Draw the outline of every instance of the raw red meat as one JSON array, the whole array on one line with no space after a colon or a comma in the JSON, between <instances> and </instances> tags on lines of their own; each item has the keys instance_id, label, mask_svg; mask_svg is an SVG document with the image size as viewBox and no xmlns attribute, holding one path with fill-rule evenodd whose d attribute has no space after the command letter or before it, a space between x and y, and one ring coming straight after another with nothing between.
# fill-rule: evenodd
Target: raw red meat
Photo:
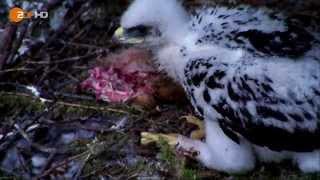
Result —
<instances>
[{"instance_id":1,"label":"raw red meat","mask_svg":"<svg viewBox=\"0 0 320 180\"><path fill-rule=\"evenodd\" d=\"M140 49L131 48L123 51L119 54L112 54L107 58L107 62L100 66L96 67L89 71L90 77L81 84L81 87L87 90L92 90L95 94L97 99L106 101L111 102L125 102L129 100L139 96L152 95L154 92L154 84L155 80L159 78L159 74L156 70L150 63L150 59L151 57L148 51Z\"/></svg>"}]
</instances>

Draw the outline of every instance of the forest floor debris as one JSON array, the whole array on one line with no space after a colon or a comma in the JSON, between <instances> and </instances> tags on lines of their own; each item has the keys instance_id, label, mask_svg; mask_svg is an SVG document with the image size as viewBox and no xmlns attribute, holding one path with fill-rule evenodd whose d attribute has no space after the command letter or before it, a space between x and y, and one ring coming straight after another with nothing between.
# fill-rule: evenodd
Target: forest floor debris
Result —
<instances>
[{"instance_id":1,"label":"forest floor debris","mask_svg":"<svg viewBox=\"0 0 320 180\"><path fill-rule=\"evenodd\" d=\"M118 25L120 15L127 4L126 0L116 1L88 1L82 0L76 1L50 0L42 8L54 13L62 13L60 21L26 21L18 26L12 26L4 19L7 7L4 0L0 2L0 39L9 39L0 43L0 83L0 179L54 179L58 178L127 179L200 179L204 178L231 179L320 179L320 174L302 175L295 169L285 163L280 166L266 165L261 165L254 171L246 175L232 176L207 169L192 160L176 155L165 141L159 144L142 145L140 132L167 133L176 133L188 136L196 127L180 117L195 116L191 106L185 98L182 92L173 82L165 78L156 82L152 92L152 97L142 97L135 99L136 103L112 103L103 101L100 95L96 96L84 90L82 82L92 75L89 70L95 70L103 74L103 70L96 67L110 68L106 62L107 57L117 59L122 52L128 53L129 49L112 41L111 37ZM128 96L110 100L120 102L135 98L138 90ZM142 71L153 74L154 69L150 70L151 66L142 61L145 65ZM189 6L197 5L201 0L190 0ZM132 68L136 63L129 63L128 67ZM24 0L17 0L16 3L21 4ZM37 6L36 2L32 2L31 6Z\"/></svg>"}]
</instances>

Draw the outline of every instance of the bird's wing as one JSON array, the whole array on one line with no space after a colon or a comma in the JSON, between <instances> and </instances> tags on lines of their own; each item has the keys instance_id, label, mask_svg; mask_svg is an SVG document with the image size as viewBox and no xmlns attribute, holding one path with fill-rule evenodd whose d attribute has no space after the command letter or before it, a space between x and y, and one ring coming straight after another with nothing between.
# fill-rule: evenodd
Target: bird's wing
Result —
<instances>
[{"instance_id":1,"label":"bird's wing","mask_svg":"<svg viewBox=\"0 0 320 180\"><path fill-rule=\"evenodd\" d=\"M272 55L284 57L288 56L289 57L298 57L303 55L311 49L315 39L312 35L302 28L296 26L292 26L287 30L282 32L280 31L274 31L270 33L266 33L258 30L253 29L246 31L239 32L234 35L232 40L237 42L241 46L246 47L249 51L266 55Z\"/></svg>"},{"instance_id":2,"label":"bird's wing","mask_svg":"<svg viewBox=\"0 0 320 180\"><path fill-rule=\"evenodd\" d=\"M201 115L207 118L212 119L216 118L220 123L222 128L227 135L234 140L238 142L238 137L242 136L254 144L267 147L273 150L304 151L312 150L320 147L320 82L309 86L308 94L300 94L298 87L277 86L273 76L269 76L263 73L257 76L254 76L244 70L238 71L227 64L216 62L211 58L208 59L197 59L191 60L185 70L186 79L184 84L193 104ZM319 69L314 77L320 79ZM285 96L279 92L285 91L290 93ZM299 86L299 83L292 82L293 85ZM283 74L284 78L289 74Z\"/></svg>"},{"instance_id":3,"label":"bird's wing","mask_svg":"<svg viewBox=\"0 0 320 180\"><path fill-rule=\"evenodd\" d=\"M199 33L200 37L196 43L198 44L207 43L217 44L224 47L231 48L242 48L255 55L264 56L298 57L303 55L311 49L313 44L316 40L311 33L306 30L307 27L303 27L293 23L295 21L286 17L279 13L272 12L266 9L257 9L246 6L241 6L240 8L230 9L223 7L210 8L201 10L193 19L191 22L191 27Z\"/></svg>"}]
</instances>

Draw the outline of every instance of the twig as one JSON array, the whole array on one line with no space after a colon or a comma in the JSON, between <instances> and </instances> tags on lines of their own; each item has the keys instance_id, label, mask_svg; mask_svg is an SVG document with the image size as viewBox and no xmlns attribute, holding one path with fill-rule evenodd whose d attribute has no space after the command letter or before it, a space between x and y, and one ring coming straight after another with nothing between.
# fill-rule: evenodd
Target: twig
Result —
<instances>
[{"instance_id":1,"label":"twig","mask_svg":"<svg viewBox=\"0 0 320 180\"><path fill-rule=\"evenodd\" d=\"M14 125L14 126L17 131L21 134L24 139L26 139L31 146L43 152L50 153L64 153L64 151L60 149L59 150L55 148L51 148L45 147L37 143L32 142L32 141L24 130L17 124Z\"/></svg>"},{"instance_id":2,"label":"twig","mask_svg":"<svg viewBox=\"0 0 320 180\"><path fill-rule=\"evenodd\" d=\"M96 174L96 173L105 169L109 167L106 165L99 167L94 167L96 168L92 171L88 173L81 176L81 179L90 179L90 177ZM108 175L106 175L110 177L112 176ZM112 177L111 179L113 179Z\"/></svg>"},{"instance_id":3,"label":"twig","mask_svg":"<svg viewBox=\"0 0 320 180\"><path fill-rule=\"evenodd\" d=\"M90 24L88 25L81 29L83 30L81 30L71 38L70 42L72 42L76 40L78 38L84 33L89 30L92 26L92 24ZM63 48L61 48L61 50L57 53L61 54L60 53L64 52L64 51L67 47L64 40L58 40L63 44L64 44Z\"/></svg>"},{"instance_id":4,"label":"twig","mask_svg":"<svg viewBox=\"0 0 320 180\"><path fill-rule=\"evenodd\" d=\"M16 172L11 170L5 169L2 167L0 167L0 172L5 172L7 174L10 176L14 176L14 177L6 177L7 175L6 176L2 173L2 179L6 179L4 178L10 179L14 179L15 176L15 178L21 177L21 174L19 174Z\"/></svg>"},{"instance_id":5,"label":"twig","mask_svg":"<svg viewBox=\"0 0 320 180\"><path fill-rule=\"evenodd\" d=\"M24 171L23 173L27 175L27 174L31 174L30 172L30 168L28 168L25 162L25 160L21 153L21 149L16 147L15 148L17 151L18 152L17 155L18 160L21 165L23 171Z\"/></svg>"},{"instance_id":6,"label":"twig","mask_svg":"<svg viewBox=\"0 0 320 180\"><path fill-rule=\"evenodd\" d=\"M117 109L106 107L90 106L86 105L78 104L71 103L58 101L57 104L63 105L71 107L75 107L84 109L88 109L102 111L108 111L118 113L124 114L128 114L129 112L123 110Z\"/></svg>"},{"instance_id":7,"label":"twig","mask_svg":"<svg viewBox=\"0 0 320 180\"><path fill-rule=\"evenodd\" d=\"M59 127L61 126L62 127L65 129L69 129L67 128L74 129L81 129L89 131L97 132L101 133L114 132L115 130L110 128L106 128L102 126L96 127L92 127L85 125L82 124L78 122L58 122L51 120L44 120L43 123L47 124L49 127L49 125ZM77 121L79 121L78 119ZM67 127L66 125L67 123Z\"/></svg>"},{"instance_id":8,"label":"twig","mask_svg":"<svg viewBox=\"0 0 320 180\"><path fill-rule=\"evenodd\" d=\"M87 150L81 153L71 157L59 163L47 170L42 174L37 177L38 180L47 176L53 171L59 167L60 167L72 161L80 158L84 158L83 161L83 163L80 168L77 174L79 176L81 173L82 169L85 165L85 164L91 157L92 156L97 156L106 150L106 148L107 148L111 147L117 143L118 142L107 143L109 142L104 141L100 141L94 140L92 143L88 144L87 145Z\"/></svg>"},{"instance_id":9,"label":"twig","mask_svg":"<svg viewBox=\"0 0 320 180\"><path fill-rule=\"evenodd\" d=\"M49 166L50 168L50 164L54 161L53 160L56 155L55 151L54 153L53 151L49 156L46 162L46 163L41 169L39 174L43 174L46 170Z\"/></svg>"},{"instance_id":10,"label":"twig","mask_svg":"<svg viewBox=\"0 0 320 180\"><path fill-rule=\"evenodd\" d=\"M48 0L48 3L44 6L42 10L48 11L58 6L64 1L62 0Z\"/></svg>"},{"instance_id":11,"label":"twig","mask_svg":"<svg viewBox=\"0 0 320 180\"><path fill-rule=\"evenodd\" d=\"M52 66L54 67L48 66L46 66L43 73L42 74L39 79L36 85L39 86L40 86L40 85L50 73L54 72L58 67L57 65ZM41 67L37 68L37 69L41 69L39 68Z\"/></svg>"},{"instance_id":12,"label":"twig","mask_svg":"<svg viewBox=\"0 0 320 180\"><path fill-rule=\"evenodd\" d=\"M112 142L100 141L94 140L92 143L88 144L87 145L87 150L81 153L74 156L70 157L55 165L50 168L37 177L36 179L40 179L45 177L47 176L53 171L59 167L63 166L72 161L80 158L84 158L83 164L82 165L77 174L79 177L81 174L81 172L87 161L93 156L95 157L99 155L103 152L108 148L114 147L115 144L116 146L118 142L116 141Z\"/></svg>"},{"instance_id":13,"label":"twig","mask_svg":"<svg viewBox=\"0 0 320 180\"><path fill-rule=\"evenodd\" d=\"M77 100L82 100L93 101L96 99L90 96L80 95L69 93L57 92L53 92L52 94L57 97L65 98L69 98Z\"/></svg>"},{"instance_id":14,"label":"twig","mask_svg":"<svg viewBox=\"0 0 320 180\"><path fill-rule=\"evenodd\" d=\"M59 167L63 166L64 165L65 165L73 160L75 160L83 156L89 152L87 151L84 152L79 154L78 154L74 156L70 157L55 165L51 167L35 178L36 179L41 179L47 176L53 171Z\"/></svg>"},{"instance_id":15,"label":"twig","mask_svg":"<svg viewBox=\"0 0 320 180\"><path fill-rule=\"evenodd\" d=\"M5 30L4 29L3 37L4 37L1 44L0 45L0 69L1 71L3 67L7 62L7 60L10 54L13 43L16 36L17 26L18 25L10 24L12 23L8 24Z\"/></svg>"},{"instance_id":16,"label":"twig","mask_svg":"<svg viewBox=\"0 0 320 180\"><path fill-rule=\"evenodd\" d=\"M46 42L46 43L35 55L36 58L38 54L42 54L43 51L47 49L47 48L52 42L56 41L57 37L68 28L75 22L76 22L83 13L89 10L90 6L88 5L94 0L89 0L82 4L82 5L75 15L69 21L64 24L56 31L55 32Z\"/></svg>"},{"instance_id":17,"label":"twig","mask_svg":"<svg viewBox=\"0 0 320 180\"><path fill-rule=\"evenodd\" d=\"M90 151L88 154L82 162L81 165L78 170L74 178L74 179L78 179L79 178L81 174L83 169L90 158L91 158L92 154Z\"/></svg>"},{"instance_id":18,"label":"twig","mask_svg":"<svg viewBox=\"0 0 320 180\"><path fill-rule=\"evenodd\" d=\"M29 46L27 51L19 56L18 59L23 59L29 56L34 52L37 54L43 45L44 43L41 41L37 41ZM40 11L49 11L60 5L65 0L48 0L48 3L43 6ZM32 33L33 29L37 26L38 26L41 21L40 19L32 19L33 23L30 24L30 28L31 30L27 34ZM64 29L61 29L59 32L59 30L54 33L59 33L64 31ZM55 38L51 36L50 40L51 38L50 44L54 39ZM73 7L70 7L70 9L73 9ZM50 41L46 41L47 43Z\"/></svg>"},{"instance_id":19,"label":"twig","mask_svg":"<svg viewBox=\"0 0 320 180\"><path fill-rule=\"evenodd\" d=\"M91 49L101 49L106 51L109 52L109 48L107 47L99 46L88 44L83 43L71 42L67 42L63 40L60 40L61 43L72 46L81 47Z\"/></svg>"},{"instance_id":20,"label":"twig","mask_svg":"<svg viewBox=\"0 0 320 180\"><path fill-rule=\"evenodd\" d=\"M28 22L27 20L25 24L22 24L20 32L18 33L19 35L13 48L12 49L14 50L12 50L10 55L7 60L7 63L10 64L11 64L15 57L15 56L18 52L19 48L20 48L24 38L27 32L29 23Z\"/></svg>"},{"instance_id":21,"label":"twig","mask_svg":"<svg viewBox=\"0 0 320 180\"><path fill-rule=\"evenodd\" d=\"M45 65L53 64L57 64L69 62L73 62L83 60L90 58L93 58L99 53L95 52L87 55L82 56L78 56L66 58L59 60L43 61L29 61L26 63L30 64Z\"/></svg>"},{"instance_id":22,"label":"twig","mask_svg":"<svg viewBox=\"0 0 320 180\"><path fill-rule=\"evenodd\" d=\"M65 72L61 70L58 68L54 71L65 76L71 80L75 82L79 82L81 81L74 76L67 72Z\"/></svg>"},{"instance_id":23,"label":"twig","mask_svg":"<svg viewBox=\"0 0 320 180\"><path fill-rule=\"evenodd\" d=\"M0 74L5 73L15 72L24 71L33 71L33 69L29 68L15 68L11 69L8 69L0 71Z\"/></svg>"},{"instance_id":24,"label":"twig","mask_svg":"<svg viewBox=\"0 0 320 180\"><path fill-rule=\"evenodd\" d=\"M51 99L46 99L45 98L46 102L50 103L55 102L56 105L60 105L72 107L84 109L94 110L99 111L106 111L115 113L124 114L132 116L136 116L129 112L124 110L107 107L95 106L84 105L80 104L72 103L61 101L55 101ZM35 99L39 99L39 97L36 97L33 95L28 94L24 93L18 93L6 92L0 91L0 93L6 94L9 95L19 96L26 97L30 97Z\"/></svg>"},{"instance_id":25,"label":"twig","mask_svg":"<svg viewBox=\"0 0 320 180\"><path fill-rule=\"evenodd\" d=\"M9 133L6 133L3 139L4 141L4 142L0 144L0 153L1 153L8 149L12 144L13 143L19 138L19 135L15 130L10 136ZM8 121L13 124L15 123L14 121L19 114L20 114L22 110L20 109L21 110L17 110L13 116L12 115ZM22 109L24 109L23 107Z\"/></svg>"}]
</instances>

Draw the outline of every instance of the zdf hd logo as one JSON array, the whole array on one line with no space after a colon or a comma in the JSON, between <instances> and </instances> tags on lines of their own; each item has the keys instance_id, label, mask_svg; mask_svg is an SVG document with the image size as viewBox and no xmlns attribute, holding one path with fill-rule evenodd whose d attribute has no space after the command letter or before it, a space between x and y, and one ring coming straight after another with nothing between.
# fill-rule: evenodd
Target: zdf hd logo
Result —
<instances>
[{"instance_id":1,"label":"zdf hd logo","mask_svg":"<svg viewBox=\"0 0 320 180\"><path fill-rule=\"evenodd\" d=\"M26 11L21 8L17 7L14 7L9 10L9 21L13 23L18 23L26 19L35 18L47 19L49 15L49 13L45 11L40 11L42 12L36 11Z\"/></svg>"}]
</instances>

